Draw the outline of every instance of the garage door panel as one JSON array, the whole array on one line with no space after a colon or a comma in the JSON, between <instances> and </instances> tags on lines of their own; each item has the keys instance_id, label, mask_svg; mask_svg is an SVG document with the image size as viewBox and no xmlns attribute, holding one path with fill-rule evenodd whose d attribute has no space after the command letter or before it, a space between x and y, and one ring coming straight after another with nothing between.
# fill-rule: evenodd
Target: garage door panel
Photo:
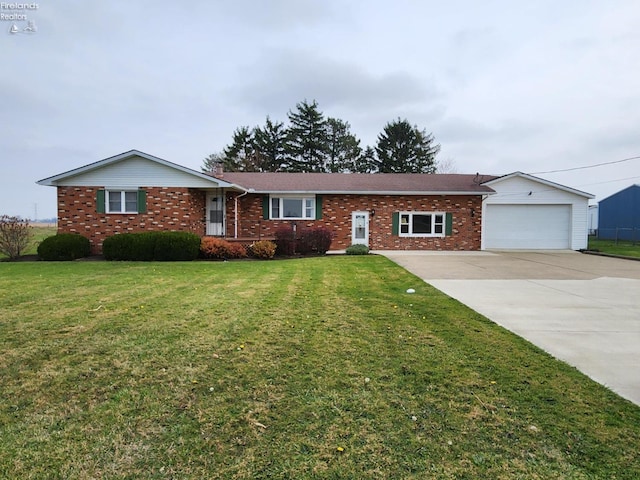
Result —
<instances>
[{"instance_id":1,"label":"garage door panel","mask_svg":"<svg viewBox=\"0 0 640 480\"><path fill-rule=\"evenodd\" d=\"M489 204L486 209L485 216L483 220L485 225L485 238L484 247L490 249L570 249L570 205L511 205Z\"/></svg>"}]
</instances>

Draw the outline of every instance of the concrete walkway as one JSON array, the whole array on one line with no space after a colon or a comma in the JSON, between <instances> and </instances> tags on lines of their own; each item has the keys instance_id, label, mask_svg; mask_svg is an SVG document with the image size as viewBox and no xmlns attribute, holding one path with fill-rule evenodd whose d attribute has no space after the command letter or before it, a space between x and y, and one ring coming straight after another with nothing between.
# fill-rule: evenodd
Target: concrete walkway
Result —
<instances>
[{"instance_id":1,"label":"concrete walkway","mask_svg":"<svg viewBox=\"0 0 640 480\"><path fill-rule=\"evenodd\" d=\"M501 252L379 252L440 290L576 368L629 400L640 405L640 262L588 255L570 251Z\"/></svg>"}]
</instances>

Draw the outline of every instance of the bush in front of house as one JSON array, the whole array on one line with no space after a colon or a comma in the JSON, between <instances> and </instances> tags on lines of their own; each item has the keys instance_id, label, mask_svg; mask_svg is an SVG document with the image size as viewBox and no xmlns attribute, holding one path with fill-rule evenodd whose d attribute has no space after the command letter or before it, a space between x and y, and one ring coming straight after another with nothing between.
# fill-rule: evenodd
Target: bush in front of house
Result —
<instances>
[{"instance_id":1,"label":"bush in front of house","mask_svg":"<svg viewBox=\"0 0 640 480\"><path fill-rule=\"evenodd\" d=\"M361 244L354 244L349 246L346 250L346 254L349 255L366 255L370 252L368 246Z\"/></svg>"},{"instance_id":2,"label":"bush in front of house","mask_svg":"<svg viewBox=\"0 0 640 480\"><path fill-rule=\"evenodd\" d=\"M126 233L113 235L106 238L103 242L102 251L106 260L123 261L152 261L154 257L155 232L145 232L143 233Z\"/></svg>"},{"instance_id":3,"label":"bush in front of house","mask_svg":"<svg viewBox=\"0 0 640 480\"><path fill-rule=\"evenodd\" d=\"M274 258L277 248L276 244L274 242L266 240L262 240L252 243L248 248L249 254L255 258L268 260Z\"/></svg>"},{"instance_id":4,"label":"bush in front of house","mask_svg":"<svg viewBox=\"0 0 640 480\"><path fill-rule=\"evenodd\" d=\"M103 254L106 260L125 261L191 261L198 257L200 242L200 236L190 232L143 232L141 233L127 233L114 235L106 238L103 243Z\"/></svg>"},{"instance_id":5,"label":"bush in front of house","mask_svg":"<svg viewBox=\"0 0 640 480\"><path fill-rule=\"evenodd\" d=\"M297 254L303 255L318 254L324 254L329 250L333 237L332 232L327 228L323 226L299 229L295 232L292 226L288 225L283 225L276 230L275 235L275 240L277 247L277 251L279 255L290 256Z\"/></svg>"},{"instance_id":6,"label":"bush in front of house","mask_svg":"<svg viewBox=\"0 0 640 480\"><path fill-rule=\"evenodd\" d=\"M220 238L212 237L203 237L200 243L200 253L203 258L210 259L217 259L222 260L243 258L247 257L247 251L245 247L238 243L232 243Z\"/></svg>"},{"instance_id":7,"label":"bush in front of house","mask_svg":"<svg viewBox=\"0 0 640 480\"><path fill-rule=\"evenodd\" d=\"M278 255L287 256L291 256L295 254L296 250L296 242L295 233L291 225L282 225L276 229L275 234L275 242L277 247L277 251Z\"/></svg>"},{"instance_id":8,"label":"bush in front of house","mask_svg":"<svg viewBox=\"0 0 640 480\"><path fill-rule=\"evenodd\" d=\"M154 256L154 260L161 261L191 261L196 259L199 254L201 240L198 235L190 232L177 232L157 232L155 236Z\"/></svg>"},{"instance_id":9,"label":"bush in front of house","mask_svg":"<svg viewBox=\"0 0 640 480\"><path fill-rule=\"evenodd\" d=\"M126 233L113 235L105 239L103 243L103 254L106 260L127 261L152 261L154 257L154 245L155 241L154 232L145 232L143 233Z\"/></svg>"},{"instance_id":10,"label":"bush in front of house","mask_svg":"<svg viewBox=\"0 0 640 480\"><path fill-rule=\"evenodd\" d=\"M89 256L90 254L90 243L87 238L79 234L61 233L45 238L38 246L37 251L39 258L45 261L70 261Z\"/></svg>"},{"instance_id":11,"label":"bush in front of house","mask_svg":"<svg viewBox=\"0 0 640 480\"><path fill-rule=\"evenodd\" d=\"M329 250L333 237L333 235L330 230L321 226L304 229L300 234L296 241L296 251L304 255L311 254L324 254Z\"/></svg>"}]
</instances>

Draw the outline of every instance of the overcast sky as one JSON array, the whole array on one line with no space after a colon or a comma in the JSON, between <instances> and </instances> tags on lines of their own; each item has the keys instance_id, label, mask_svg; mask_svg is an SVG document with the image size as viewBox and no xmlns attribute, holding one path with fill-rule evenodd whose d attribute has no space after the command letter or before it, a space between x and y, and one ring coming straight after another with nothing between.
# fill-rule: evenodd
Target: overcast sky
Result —
<instances>
[{"instance_id":1,"label":"overcast sky","mask_svg":"<svg viewBox=\"0 0 640 480\"><path fill-rule=\"evenodd\" d=\"M507 174L518 170L597 195L596 201L640 181L640 159L593 168L557 173L536 173L580 167L640 156L640 3L636 0L574 0L498 1L454 0L435 2L415 0L190 0L186 2L149 0L42 0L35 11L0 11L27 17L15 22L20 32L10 34L14 21L0 19L0 165L0 213L43 218L56 216L55 188L35 185L39 180L134 148L199 171L203 158L229 144L235 127L262 125L267 115L282 122L300 100L317 100L324 114L348 121L364 146L373 145L386 122L402 117L433 134L442 147L438 160L453 162L458 173ZM36 33L23 32L32 20Z\"/></svg>"}]
</instances>

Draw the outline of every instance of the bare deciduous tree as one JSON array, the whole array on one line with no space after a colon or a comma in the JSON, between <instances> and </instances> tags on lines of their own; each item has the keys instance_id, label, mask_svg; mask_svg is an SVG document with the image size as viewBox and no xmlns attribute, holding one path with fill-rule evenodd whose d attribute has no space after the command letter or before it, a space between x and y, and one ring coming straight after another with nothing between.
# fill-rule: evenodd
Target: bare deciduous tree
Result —
<instances>
[{"instance_id":1,"label":"bare deciduous tree","mask_svg":"<svg viewBox=\"0 0 640 480\"><path fill-rule=\"evenodd\" d=\"M10 260L14 260L19 257L29 244L31 239L31 232L29 220L14 216L2 215L0 218L0 253L6 255Z\"/></svg>"},{"instance_id":2,"label":"bare deciduous tree","mask_svg":"<svg viewBox=\"0 0 640 480\"><path fill-rule=\"evenodd\" d=\"M445 174L454 174L459 173L455 161L449 157L444 160L438 161L436 169L436 173Z\"/></svg>"}]
</instances>

